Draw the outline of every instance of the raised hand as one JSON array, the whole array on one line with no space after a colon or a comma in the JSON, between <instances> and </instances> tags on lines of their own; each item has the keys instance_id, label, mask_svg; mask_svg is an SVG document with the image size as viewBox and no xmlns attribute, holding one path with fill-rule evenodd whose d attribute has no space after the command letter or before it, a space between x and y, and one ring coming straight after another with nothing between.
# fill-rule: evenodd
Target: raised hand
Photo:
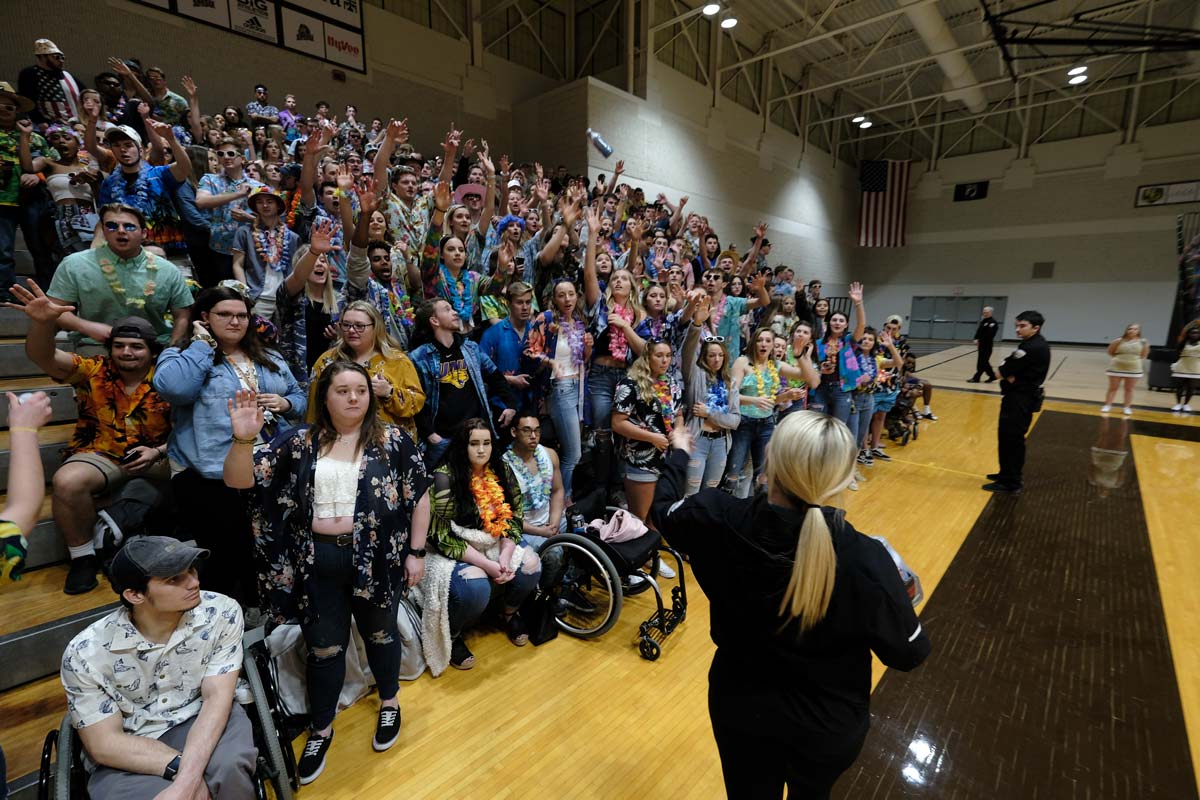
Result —
<instances>
[{"instance_id":1,"label":"raised hand","mask_svg":"<svg viewBox=\"0 0 1200 800\"><path fill-rule=\"evenodd\" d=\"M451 162L455 159L458 149L462 134L462 131L456 129L452 122L449 130L446 134L442 143L442 147L446 161Z\"/></svg>"},{"instance_id":2,"label":"raised hand","mask_svg":"<svg viewBox=\"0 0 1200 800\"><path fill-rule=\"evenodd\" d=\"M533 194L539 205L547 202L549 197L550 187L550 180L543 178L539 178L535 183L533 189Z\"/></svg>"},{"instance_id":3,"label":"raised hand","mask_svg":"<svg viewBox=\"0 0 1200 800\"><path fill-rule=\"evenodd\" d=\"M574 224L578 219L581 211L582 202L582 198L578 198L566 205L563 210L563 221L568 229L572 228Z\"/></svg>"},{"instance_id":4,"label":"raised hand","mask_svg":"<svg viewBox=\"0 0 1200 800\"><path fill-rule=\"evenodd\" d=\"M386 138L396 144L402 144L407 143L409 136L408 124L407 117L399 121L394 119L390 120L386 130Z\"/></svg>"},{"instance_id":5,"label":"raised hand","mask_svg":"<svg viewBox=\"0 0 1200 800\"><path fill-rule=\"evenodd\" d=\"M515 245L511 240L506 238L501 244L497 252L497 274L500 276L509 276L512 274L515 262L516 249Z\"/></svg>"},{"instance_id":6,"label":"raised hand","mask_svg":"<svg viewBox=\"0 0 1200 800\"><path fill-rule=\"evenodd\" d=\"M304 156L309 156L316 157L320 152L324 144L322 140L323 131L319 131L317 135L311 135L305 140L303 151Z\"/></svg>"},{"instance_id":7,"label":"raised hand","mask_svg":"<svg viewBox=\"0 0 1200 800\"><path fill-rule=\"evenodd\" d=\"M238 390L233 398L228 401L233 436L242 439L248 439L257 438L264 423L264 410L258 403L256 392L245 390Z\"/></svg>"},{"instance_id":8,"label":"raised hand","mask_svg":"<svg viewBox=\"0 0 1200 800\"><path fill-rule=\"evenodd\" d=\"M17 121L16 125L21 135L28 136L32 134L34 130L33 123L28 119L22 119Z\"/></svg>"},{"instance_id":9,"label":"raised hand","mask_svg":"<svg viewBox=\"0 0 1200 800\"><path fill-rule=\"evenodd\" d=\"M320 218L312 228L309 243L311 251L315 254L322 255L333 250L341 250L340 246L333 244L332 239L334 226L333 221L327 218Z\"/></svg>"},{"instance_id":10,"label":"raised hand","mask_svg":"<svg viewBox=\"0 0 1200 800\"><path fill-rule=\"evenodd\" d=\"M181 83L182 87L189 98L195 98L198 93L198 87L190 75L184 75L181 79Z\"/></svg>"},{"instance_id":11,"label":"raised hand","mask_svg":"<svg viewBox=\"0 0 1200 800\"><path fill-rule=\"evenodd\" d=\"M886 348L892 347L894 343L890 335L885 331L880 334L880 344Z\"/></svg>"},{"instance_id":12,"label":"raised hand","mask_svg":"<svg viewBox=\"0 0 1200 800\"><path fill-rule=\"evenodd\" d=\"M540 162L534 162L535 172L539 183L544 177L544 171L543 167Z\"/></svg>"},{"instance_id":13,"label":"raised hand","mask_svg":"<svg viewBox=\"0 0 1200 800\"><path fill-rule=\"evenodd\" d=\"M110 70L123 77L132 76L132 70L126 65L124 61L116 57L109 57L107 60L107 64Z\"/></svg>"},{"instance_id":14,"label":"raised hand","mask_svg":"<svg viewBox=\"0 0 1200 800\"><path fill-rule=\"evenodd\" d=\"M490 157L490 149L486 140L481 140L478 152L478 161L487 178L491 179L495 177L495 167Z\"/></svg>"},{"instance_id":15,"label":"raised hand","mask_svg":"<svg viewBox=\"0 0 1200 800\"><path fill-rule=\"evenodd\" d=\"M476 151L476 145L473 138L469 138L463 143L461 155L465 158L470 158ZM486 148L486 141L481 140L483 147Z\"/></svg>"},{"instance_id":16,"label":"raised hand","mask_svg":"<svg viewBox=\"0 0 1200 800\"><path fill-rule=\"evenodd\" d=\"M379 197L376 193L378 185L375 179L369 175L364 175L359 183L358 194L360 205L360 214L369 218L372 213L379 207L380 203Z\"/></svg>"},{"instance_id":17,"label":"raised hand","mask_svg":"<svg viewBox=\"0 0 1200 800\"><path fill-rule=\"evenodd\" d=\"M338 167L336 179L338 189L345 193L353 192L354 184L354 176L348 164L343 164Z\"/></svg>"},{"instance_id":18,"label":"raised hand","mask_svg":"<svg viewBox=\"0 0 1200 800\"><path fill-rule=\"evenodd\" d=\"M448 181L439 181L435 187L434 192L434 200L436 209L444 214L448 209L451 203L452 198Z\"/></svg>"},{"instance_id":19,"label":"raised hand","mask_svg":"<svg viewBox=\"0 0 1200 800\"><path fill-rule=\"evenodd\" d=\"M45 295L43 291L33 279L27 279L28 290L15 283L10 288L10 292L21 303L4 302L2 306L21 310L34 321L45 323L55 322L63 313L74 312L74 306L61 304L55 302Z\"/></svg>"},{"instance_id":20,"label":"raised hand","mask_svg":"<svg viewBox=\"0 0 1200 800\"><path fill-rule=\"evenodd\" d=\"M766 273L759 275L750 281L750 287L755 293L765 289L766 283Z\"/></svg>"},{"instance_id":21,"label":"raised hand","mask_svg":"<svg viewBox=\"0 0 1200 800\"><path fill-rule=\"evenodd\" d=\"M618 160L614 168L613 173L613 183L617 180L618 176L624 173L625 165L623 160Z\"/></svg>"},{"instance_id":22,"label":"raised hand","mask_svg":"<svg viewBox=\"0 0 1200 800\"><path fill-rule=\"evenodd\" d=\"M499 173L505 175L509 174L511 165L511 164L508 154L501 154L499 161Z\"/></svg>"},{"instance_id":23,"label":"raised hand","mask_svg":"<svg viewBox=\"0 0 1200 800\"><path fill-rule=\"evenodd\" d=\"M852 282L849 287L848 294L851 300L856 304L863 302L863 287L861 283L857 282Z\"/></svg>"},{"instance_id":24,"label":"raised hand","mask_svg":"<svg viewBox=\"0 0 1200 800\"><path fill-rule=\"evenodd\" d=\"M754 231L755 235L756 235L760 241L766 234L768 226L765 222L761 222L755 226Z\"/></svg>"},{"instance_id":25,"label":"raised hand","mask_svg":"<svg viewBox=\"0 0 1200 800\"><path fill-rule=\"evenodd\" d=\"M585 212L585 220L589 229L590 236L594 237L599 235L601 219L601 213L599 203L594 203L586 208Z\"/></svg>"}]
</instances>

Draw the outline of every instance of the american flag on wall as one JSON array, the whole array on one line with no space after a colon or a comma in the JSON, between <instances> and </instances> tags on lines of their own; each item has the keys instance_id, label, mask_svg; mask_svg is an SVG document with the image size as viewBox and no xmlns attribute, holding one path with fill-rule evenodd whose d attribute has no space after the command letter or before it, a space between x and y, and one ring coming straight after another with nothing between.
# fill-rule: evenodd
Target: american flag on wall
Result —
<instances>
[{"instance_id":1,"label":"american flag on wall","mask_svg":"<svg viewBox=\"0 0 1200 800\"><path fill-rule=\"evenodd\" d=\"M859 247L899 247L905 245L906 208L911 161L876 160L862 162L860 173L862 196L859 233Z\"/></svg>"}]
</instances>

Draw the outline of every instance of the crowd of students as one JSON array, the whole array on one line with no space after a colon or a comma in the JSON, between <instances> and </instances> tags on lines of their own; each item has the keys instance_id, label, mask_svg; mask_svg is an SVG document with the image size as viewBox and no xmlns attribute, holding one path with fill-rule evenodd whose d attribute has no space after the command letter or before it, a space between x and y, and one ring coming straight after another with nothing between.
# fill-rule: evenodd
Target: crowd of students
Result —
<instances>
[{"instance_id":1,"label":"crowd of students","mask_svg":"<svg viewBox=\"0 0 1200 800\"><path fill-rule=\"evenodd\" d=\"M169 90L165 71L114 57L86 90L65 71L62 51L43 38L19 92L0 82L0 145L12 142L17 161L0 176L0 288L30 317L27 354L48 376L73 386L80 410L75 435L53 480L53 515L71 554L66 593L91 592L101 567L96 547L169 531L195 548L147 537L141 558L124 546L107 572L125 607L69 649L62 668L75 720L96 763L120 774L199 780L205 766L166 746L134 758L95 705L104 682L87 677L139 636L152 649L170 640L171 622L299 620L310 652L307 679L314 723L299 766L303 783L317 779L330 747L352 616L362 635L382 706L372 746L385 751L399 735L397 602L407 587L420 593L429 669L475 665L466 637L496 596L499 623L518 647L530 638L518 611L542 573L537 550L594 490L647 521L674 433L690 431L685 494L716 487L745 498L765 484L766 453L780 419L808 408L845 422L858 454L848 488L886 454L882 431L892 405L905 396L935 420L896 315L878 329L869 326L862 285L850 284L846 312L772 256L765 223L753 227L744 256L683 198L650 197L623 177L623 162L597 181L500 155L451 126L432 160L414 151L406 119L361 121L351 104L338 121L325 101L302 117L293 94L277 109L261 84L247 106L206 115L195 82L183 76L184 97ZM187 719L197 694L126 717L123 733L147 736ZM34 256L38 278L20 286L11 265L16 225ZM93 775L93 797L142 792L148 783ZM9 572L19 572L29 525L20 523L3 539ZM193 649L234 665L234 644L221 639ZM233 737L236 714L204 720L210 747L221 725ZM68 332L73 350L56 349L59 330Z\"/></svg>"}]
</instances>

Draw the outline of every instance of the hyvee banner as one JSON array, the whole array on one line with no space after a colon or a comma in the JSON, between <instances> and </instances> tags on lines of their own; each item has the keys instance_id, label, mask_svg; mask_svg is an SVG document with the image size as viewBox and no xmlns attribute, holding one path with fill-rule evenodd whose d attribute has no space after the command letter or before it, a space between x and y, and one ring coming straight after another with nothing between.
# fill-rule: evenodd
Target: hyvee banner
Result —
<instances>
[{"instance_id":1,"label":"hyvee banner","mask_svg":"<svg viewBox=\"0 0 1200 800\"><path fill-rule=\"evenodd\" d=\"M362 0L133 0L138 3L289 50L317 58L359 72L365 72L365 51L363 39Z\"/></svg>"}]
</instances>

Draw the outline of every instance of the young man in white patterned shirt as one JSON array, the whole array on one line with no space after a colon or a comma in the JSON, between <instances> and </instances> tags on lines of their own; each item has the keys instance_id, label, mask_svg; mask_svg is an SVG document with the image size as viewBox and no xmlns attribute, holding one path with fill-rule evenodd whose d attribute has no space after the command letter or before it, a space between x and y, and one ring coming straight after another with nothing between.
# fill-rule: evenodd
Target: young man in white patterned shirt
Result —
<instances>
[{"instance_id":1,"label":"young man in white patterned shirt","mask_svg":"<svg viewBox=\"0 0 1200 800\"><path fill-rule=\"evenodd\" d=\"M67 694L69 714L83 744L90 776L87 792L92 800L205 800L250 800L254 795L252 779L257 754L248 717L233 697L242 661L243 617L237 602L221 594L200 591L195 562L209 553L168 537L150 536L131 539L114 559L109 574L124 606L91 625L72 640L63 656L61 676Z\"/></svg>"}]
</instances>

